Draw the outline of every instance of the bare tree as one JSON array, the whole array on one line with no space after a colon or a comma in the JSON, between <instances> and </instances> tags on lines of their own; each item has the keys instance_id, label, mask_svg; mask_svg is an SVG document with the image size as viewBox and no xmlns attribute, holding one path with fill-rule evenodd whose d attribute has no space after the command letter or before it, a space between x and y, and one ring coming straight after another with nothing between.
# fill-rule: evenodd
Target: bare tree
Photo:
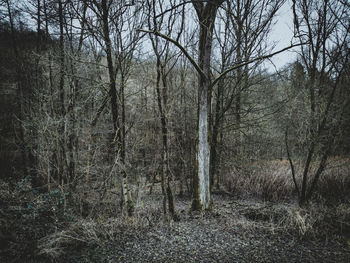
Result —
<instances>
[{"instance_id":1,"label":"bare tree","mask_svg":"<svg viewBox=\"0 0 350 263\"><path fill-rule=\"evenodd\" d=\"M170 42L162 40L153 34L149 34L152 45L153 51L156 57L156 82L155 84L158 108L160 117L162 141L162 174L161 178L163 198L163 210L166 215L167 211L167 206L170 214L173 219L176 219L173 192L170 184L169 157L168 122L168 91L169 85L168 76L172 69L175 65L179 56L170 49ZM175 9L173 9L165 15L157 17L157 10L159 9L161 13L164 8L164 4L159 1L153 1L155 0L147 2L149 10L148 21L149 30L160 31L164 25L165 19L167 23L166 28L166 34L170 36L176 31L175 38L177 42L182 34L184 26L184 6L180 12ZM181 20L178 26L176 23L177 20Z\"/></svg>"},{"instance_id":2,"label":"bare tree","mask_svg":"<svg viewBox=\"0 0 350 263\"><path fill-rule=\"evenodd\" d=\"M89 9L94 15L86 18L86 22L87 30L103 50L106 55L109 83L109 89L108 94L111 107L111 111L113 127L113 134L110 148L112 153L114 165L112 166L112 170L117 166L121 174L122 196L122 207L125 207L128 214L132 216L134 205L131 196L131 191L128 185L127 173L126 146L127 126L126 118L125 91L131 71L133 58L137 49L138 41L140 39L139 34L134 28L139 27L142 22L142 10L140 6L136 5L130 5L124 1L116 2L104 0L100 2L93 0L86 2ZM103 102L98 111L91 124L94 126L98 118L102 112L106 104ZM90 161L90 154L88 157L88 166ZM80 19L84 20L81 16Z\"/></svg>"},{"instance_id":3,"label":"bare tree","mask_svg":"<svg viewBox=\"0 0 350 263\"><path fill-rule=\"evenodd\" d=\"M219 15L218 19L219 27L215 32L220 52L219 71L223 72L225 68L251 60L255 57L262 56L271 51L267 42L272 25L277 12L284 3L284 1L259 1L251 0L241 1L239 0L225 3ZM234 127L236 132L237 139L236 147L238 156L243 155L242 148L242 135L241 126L244 125L243 121L244 106L243 95L248 96L248 91L250 87L258 83L263 77L257 78L256 76L262 61L250 65L246 64L244 67L240 67L233 73L227 75L221 80L213 91L215 94L215 107L211 115L211 157L210 164L211 186L213 186L215 178L217 178L217 185L219 188L219 180L215 173L218 166L219 157L220 153L218 148L219 134L221 142L223 140L222 127L225 115L230 110L234 107L235 123Z\"/></svg>"},{"instance_id":4,"label":"bare tree","mask_svg":"<svg viewBox=\"0 0 350 263\"><path fill-rule=\"evenodd\" d=\"M209 134L209 117L211 101L211 89L218 83L229 73L237 69L258 61L264 60L289 49L304 44L302 43L294 44L272 53L265 55L255 57L250 60L235 64L223 70L218 76L211 80L212 75L211 68L212 45L214 37L213 33L215 22L217 12L223 1L219 0L217 1L204 2L198 1L191 1L196 12L200 29L198 47L198 64L194 59L182 45L177 41L166 35L154 30L138 30L143 32L152 33L163 38L177 46L183 52L184 56L188 59L198 73L198 146L196 165L197 172L194 174L193 181L192 201L191 210L199 210L210 209L212 202L210 191L210 159ZM179 4L163 12L168 12L173 8L179 7Z\"/></svg>"},{"instance_id":5,"label":"bare tree","mask_svg":"<svg viewBox=\"0 0 350 263\"><path fill-rule=\"evenodd\" d=\"M197 157L198 167L198 174L194 176L193 185L192 210L209 209L212 202L210 192L210 159L209 134L209 116L211 101L210 92L211 94L211 60L213 37L213 33L217 11L219 7L223 2L222 0L218 0L205 3L196 1L191 1L196 11L199 22L200 31L199 32L199 41L198 45L199 49L198 59L198 63L201 74L199 74L198 87L198 115L198 153Z\"/></svg>"},{"instance_id":6,"label":"bare tree","mask_svg":"<svg viewBox=\"0 0 350 263\"><path fill-rule=\"evenodd\" d=\"M317 185L318 180L326 167L327 161L330 155L338 133L341 117L344 111L344 107L338 106L343 86L339 84L344 75L344 69L348 65L350 53L348 48L350 24L348 18L348 8L345 3L333 0L317 1L298 1L294 0L293 5L295 32L296 37L305 42L309 42L310 44L301 48L300 55L302 64L306 70L307 75L302 87L307 91L308 109L306 109L307 117L304 121L307 123L304 141L306 150L301 183L297 182L293 163L286 133L286 142L288 157L292 170L293 177L296 189L298 193L300 205L305 205L310 199ZM317 164L317 169L313 172L310 168ZM345 101L340 103L344 105Z\"/></svg>"}]
</instances>

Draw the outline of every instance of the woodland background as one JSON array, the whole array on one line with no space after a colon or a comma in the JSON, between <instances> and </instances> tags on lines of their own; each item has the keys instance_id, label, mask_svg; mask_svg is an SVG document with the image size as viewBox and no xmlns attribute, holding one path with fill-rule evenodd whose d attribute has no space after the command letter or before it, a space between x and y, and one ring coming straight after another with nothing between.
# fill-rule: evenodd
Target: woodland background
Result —
<instances>
[{"instance_id":1,"label":"woodland background","mask_svg":"<svg viewBox=\"0 0 350 263\"><path fill-rule=\"evenodd\" d=\"M187 212L202 209L190 203L196 195L196 186L200 92L198 72L189 59L198 60L204 47L199 45L200 22L196 14L195 4L215 7L211 61L207 78L213 80L222 74L218 81L208 89L208 138L210 150L210 192L214 196L210 211L199 213L209 218L220 213L220 207L231 200L252 202L235 208L249 220L277 221L282 230L280 236L287 232L297 239L336 240L344 250L350 240L350 215L349 200L350 178L350 84L349 41L350 27L349 2L344 0L304 1L243 0L227 1L186 1L32 0L22 1L0 0L0 108L1 113L0 146L0 229L1 257L8 261L27 260L60 261L71 247L78 251L84 246L106 247L102 240L118 240L119 227L126 233L137 229L189 220ZM279 22L278 9L287 4L294 18L294 27L293 50L297 53L296 60L273 72L269 60L276 52L270 37L274 24ZM272 209L274 205L287 207L284 211ZM279 220L287 212L288 219Z\"/></svg>"}]
</instances>

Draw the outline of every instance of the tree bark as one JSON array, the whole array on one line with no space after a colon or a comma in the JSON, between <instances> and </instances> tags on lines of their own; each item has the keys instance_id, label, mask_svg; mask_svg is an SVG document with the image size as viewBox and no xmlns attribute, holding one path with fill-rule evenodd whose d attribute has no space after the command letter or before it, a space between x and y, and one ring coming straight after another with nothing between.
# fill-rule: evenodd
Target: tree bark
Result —
<instances>
[{"instance_id":1,"label":"tree bark","mask_svg":"<svg viewBox=\"0 0 350 263\"><path fill-rule=\"evenodd\" d=\"M103 33L103 37L105 44L105 49L107 60L108 71L109 81L109 92L110 98L112 119L114 135L113 136L111 146L113 155L117 154L120 149L121 134L119 122L119 111L117 102L116 79L116 71L114 67L112 56L112 45L110 37L109 22L109 15L108 11L107 0L102 0L101 5L102 11Z\"/></svg>"},{"instance_id":2,"label":"tree bark","mask_svg":"<svg viewBox=\"0 0 350 263\"><path fill-rule=\"evenodd\" d=\"M60 120L57 135L57 149L58 157L57 155L58 163L58 183L63 185L66 178L65 177L66 158L65 157L66 153L65 148L65 119L66 115L65 106L65 92L64 88L65 82L65 65L64 42L64 28L63 7L62 0L58 1L59 9L59 29L60 33L59 40L59 69L60 67L59 74L59 114Z\"/></svg>"},{"instance_id":3,"label":"tree bark","mask_svg":"<svg viewBox=\"0 0 350 263\"><path fill-rule=\"evenodd\" d=\"M210 95L211 91L210 71L214 24L218 7L220 6L223 1L219 0L220 1L212 1L205 4L197 1L191 1L197 13L200 25L199 46L199 54L198 61L199 67L204 74L199 74L198 81L198 123L197 164L197 170L193 180L193 189L191 209L196 210L210 209L212 202L210 191L210 158L209 135L209 122L208 118L210 113L211 97Z\"/></svg>"}]
</instances>

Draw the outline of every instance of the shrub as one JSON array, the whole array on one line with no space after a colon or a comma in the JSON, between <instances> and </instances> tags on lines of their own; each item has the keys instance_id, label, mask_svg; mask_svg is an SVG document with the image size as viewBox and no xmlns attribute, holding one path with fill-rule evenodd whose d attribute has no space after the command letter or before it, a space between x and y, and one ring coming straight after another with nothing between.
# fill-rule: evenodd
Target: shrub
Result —
<instances>
[{"instance_id":1,"label":"shrub","mask_svg":"<svg viewBox=\"0 0 350 263\"><path fill-rule=\"evenodd\" d=\"M266 164L262 164L258 163L251 166L247 171L232 173L225 178L224 184L228 189L230 191L237 195L256 197L258 197L268 201L277 201L289 199L293 195L294 189L293 183L288 174L289 168L285 162L278 162L270 162Z\"/></svg>"},{"instance_id":2,"label":"shrub","mask_svg":"<svg viewBox=\"0 0 350 263\"><path fill-rule=\"evenodd\" d=\"M231 192L244 197L246 196L257 197L267 201L278 201L291 200L296 198L296 193L290 170L289 164L286 160L280 161L275 160L262 163L255 163L250 165L249 169L240 172L236 171L226 176L223 182L224 186ZM350 176L350 159L331 159L328 167L321 176L316 189L315 198L328 202L335 203L350 201ZM301 182L301 171L300 166L296 165L297 173L297 180ZM311 174L314 172L312 167Z\"/></svg>"},{"instance_id":3,"label":"shrub","mask_svg":"<svg viewBox=\"0 0 350 263\"><path fill-rule=\"evenodd\" d=\"M32 258L36 258L37 248L37 241L68 222L75 220L74 217L69 214L65 208L64 204L68 194L58 190L54 190L47 193L41 193L31 186L30 178L25 178L17 183L12 189L9 184L0 181L0 198L1 202L0 217L0 242L4 245L0 247L0 255L4 260L21 261L28 261Z\"/></svg>"}]
</instances>

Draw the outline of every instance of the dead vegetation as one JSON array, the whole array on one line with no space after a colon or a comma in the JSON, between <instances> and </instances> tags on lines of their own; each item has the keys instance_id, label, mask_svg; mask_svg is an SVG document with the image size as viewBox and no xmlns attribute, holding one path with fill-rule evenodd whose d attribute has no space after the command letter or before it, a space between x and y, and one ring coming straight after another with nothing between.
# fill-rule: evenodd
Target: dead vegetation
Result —
<instances>
[{"instance_id":1,"label":"dead vegetation","mask_svg":"<svg viewBox=\"0 0 350 263\"><path fill-rule=\"evenodd\" d=\"M350 255L349 238L349 224L350 208L344 205L334 207L316 206L312 209L302 209L293 204L276 204L254 200L233 200L225 196L215 196L216 207L210 212L204 214L188 213L189 200L177 202L181 218L179 222L167 222L161 219L162 215L160 209L150 209L146 206L140 209L139 215L131 219L123 218L102 218L94 220L85 219L70 225L68 229L57 232L42 239L39 245L40 251L48 258L54 259L59 262L236 262L346 262Z\"/></svg>"},{"instance_id":2,"label":"dead vegetation","mask_svg":"<svg viewBox=\"0 0 350 263\"><path fill-rule=\"evenodd\" d=\"M214 196L214 207L212 211L203 213L189 213L190 195L175 198L179 222L166 221L161 208L162 201L159 184L155 184L151 195L145 181L140 182L134 187L135 213L133 217L128 217L120 212L118 193L109 191L102 200L92 190L88 193L73 193L69 200L76 202L64 202L65 193L53 190L49 195L33 191L29 181L20 181L13 190L7 183L1 183L1 262L179 262L347 262L350 255L350 206L348 189L349 183L349 165L347 160L337 160L325 173L321 180L314 199L306 207L300 208L297 203L287 164L282 161L275 161L268 164L252 166L248 175L236 174L231 176Z\"/></svg>"},{"instance_id":3,"label":"dead vegetation","mask_svg":"<svg viewBox=\"0 0 350 263\"><path fill-rule=\"evenodd\" d=\"M238 196L255 197L268 201L272 201L277 202L294 200L296 197L295 187L292 180L290 168L288 160L252 163L247 171L232 173L227 176L223 184L232 193ZM347 190L350 189L350 160L345 158L334 158L329 161L329 165L320 178L315 194L315 200L331 203L339 203L350 199L350 192ZM302 172L301 165L296 165L297 176L296 180L300 181ZM317 165L311 167L311 173L314 173Z\"/></svg>"}]
</instances>

